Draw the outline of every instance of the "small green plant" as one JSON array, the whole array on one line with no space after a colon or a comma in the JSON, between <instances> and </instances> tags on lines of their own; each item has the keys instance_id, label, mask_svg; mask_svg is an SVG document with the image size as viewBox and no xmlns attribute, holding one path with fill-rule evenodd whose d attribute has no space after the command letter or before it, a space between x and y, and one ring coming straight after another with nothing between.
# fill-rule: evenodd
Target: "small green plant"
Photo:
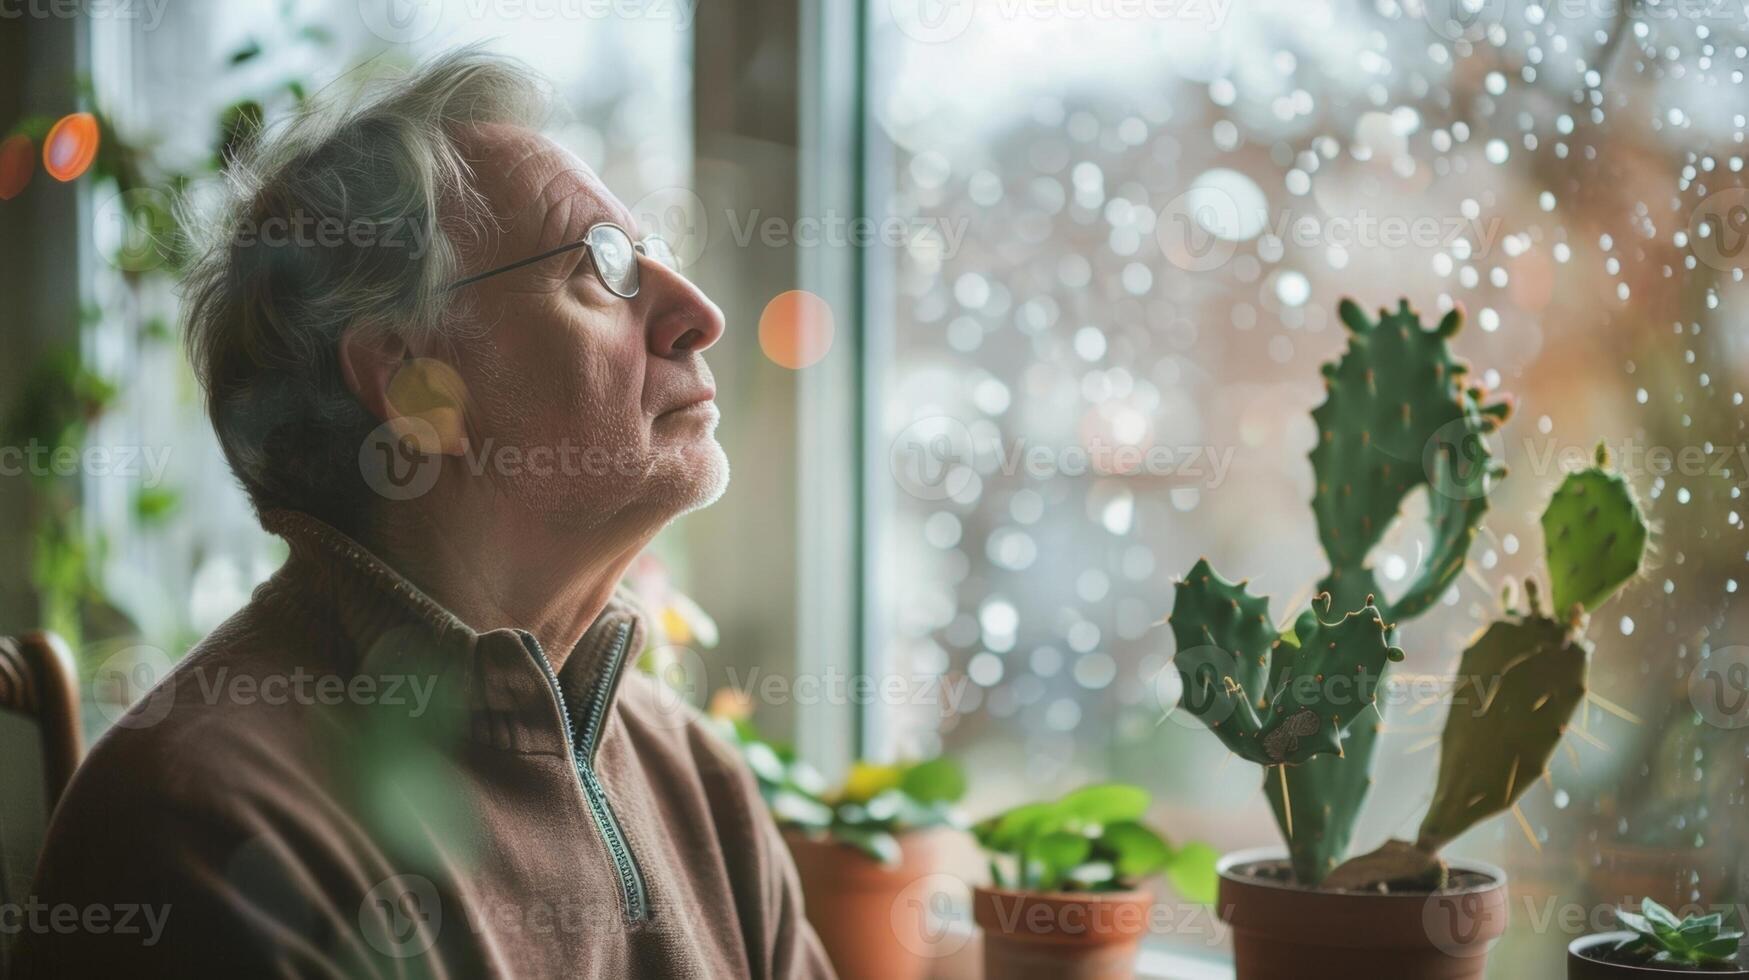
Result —
<instances>
[{"instance_id":1,"label":"small green plant","mask_svg":"<svg viewBox=\"0 0 1749 980\"><path fill-rule=\"evenodd\" d=\"M1139 787L1112 783L1079 788L1056 801L1024 804L974 825L972 833L989 854L992 882L998 887L1030 892L1130 891L1152 876L1164 874L1179 893L1199 903L1215 901L1217 853L1206 844L1192 842L1175 848L1165 838L1140 822L1150 803L1149 793Z\"/></svg>"},{"instance_id":2,"label":"small green plant","mask_svg":"<svg viewBox=\"0 0 1749 980\"><path fill-rule=\"evenodd\" d=\"M898 836L910 831L946 826L963 828L965 821L956 806L966 791L966 778L959 764L946 758L888 764L857 761L842 787L831 788L815 768L798 758L790 745L765 740L743 710L724 706L719 698L709 715L727 740L737 747L753 772L765 800L779 826L824 835L890 867L902 860Z\"/></svg>"},{"instance_id":3,"label":"small green plant","mask_svg":"<svg viewBox=\"0 0 1749 980\"><path fill-rule=\"evenodd\" d=\"M1630 958L1639 963L1675 966L1699 971L1735 966L1744 932L1724 926L1722 914L1717 913L1701 916L1690 915L1680 920L1666 907L1648 897L1643 900L1640 914L1618 908L1616 915L1618 922L1634 934L1616 945L1613 951L1617 958Z\"/></svg>"}]
</instances>

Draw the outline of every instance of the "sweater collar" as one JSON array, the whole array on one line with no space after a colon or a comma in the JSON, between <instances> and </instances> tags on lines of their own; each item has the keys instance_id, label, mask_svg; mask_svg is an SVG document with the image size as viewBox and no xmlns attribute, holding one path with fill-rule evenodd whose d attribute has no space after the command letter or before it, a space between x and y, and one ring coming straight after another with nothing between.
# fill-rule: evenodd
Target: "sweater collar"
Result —
<instances>
[{"instance_id":1,"label":"sweater collar","mask_svg":"<svg viewBox=\"0 0 1749 980\"><path fill-rule=\"evenodd\" d=\"M621 586L614 593L554 676L532 636L517 628L475 631L354 539L312 515L290 510L270 510L262 516L263 527L287 541L291 554L272 584L295 596L304 616L327 616L351 653L351 673L384 678L429 679L434 717L454 726L466 725L468 738L513 751L538 752L562 751L588 711L596 728L604 725L626 671L637 658L645 639L644 619L634 596ZM555 698L555 681L563 695Z\"/></svg>"}]
</instances>

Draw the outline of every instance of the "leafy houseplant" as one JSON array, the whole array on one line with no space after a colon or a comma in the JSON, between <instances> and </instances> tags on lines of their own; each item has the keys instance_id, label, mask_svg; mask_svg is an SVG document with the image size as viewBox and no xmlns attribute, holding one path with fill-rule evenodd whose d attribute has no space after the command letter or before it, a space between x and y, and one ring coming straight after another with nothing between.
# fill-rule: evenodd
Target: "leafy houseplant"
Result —
<instances>
[{"instance_id":1,"label":"leafy houseplant","mask_svg":"<svg viewBox=\"0 0 1749 980\"><path fill-rule=\"evenodd\" d=\"M1661 974L1702 972L1741 976L1749 973L1738 961L1744 932L1724 926L1722 914L1692 915L1679 919L1669 909L1650 898L1644 898L1640 914L1618 908L1616 920L1628 930L1583 937L1569 945L1569 980L1647 977Z\"/></svg>"},{"instance_id":2,"label":"leafy houseplant","mask_svg":"<svg viewBox=\"0 0 1749 980\"><path fill-rule=\"evenodd\" d=\"M825 837L856 850L878 863L895 867L901 860L899 835L939 827L964 827L964 821L955 806L966 790L966 777L957 763L947 758L891 764L855 762L843 786L832 789L812 766L798 758L790 745L765 740L744 710L725 697L714 698L710 715L726 738L740 750L759 783L760 790L780 827Z\"/></svg>"},{"instance_id":3,"label":"leafy houseplant","mask_svg":"<svg viewBox=\"0 0 1749 980\"><path fill-rule=\"evenodd\" d=\"M744 702L718 694L709 714L727 739L739 748L783 834L800 876L808 915L840 977L846 980L923 980L943 938L935 920L939 873L952 838L966 823L955 806L966 790L966 777L957 763L945 758L890 764L855 762L843 786L832 789L812 766L798 758L790 746L766 740L750 721Z\"/></svg>"},{"instance_id":4,"label":"leafy houseplant","mask_svg":"<svg viewBox=\"0 0 1749 980\"><path fill-rule=\"evenodd\" d=\"M1104 784L1079 789L1056 801L1025 804L981 822L972 829L979 843L990 855L991 885L974 892L974 916L984 932L985 976L1009 978L1124 978L1132 976L1136 945L1148 926L1154 898L1140 886L1148 879L1164 873L1183 896L1204 904L1215 899L1214 851L1205 844L1192 843L1176 848L1141 822L1151 798L1138 786Z\"/></svg>"},{"instance_id":5,"label":"leafy houseplant","mask_svg":"<svg viewBox=\"0 0 1749 980\"><path fill-rule=\"evenodd\" d=\"M1323 369L1328 398L1312 413L1319 437L1311 456L1316 482L1312 505L1331 570L1319 586L1321 608L1303 610L1287 633L1270 626L1268 600L1218 576L1204 559L1179 583L1171 622L1184 705L1236 754L1266 768L1265 789L1289 849L1286 869L1252 854L1223 861L1221 909L1235 929L1240 973L1247 976L1304 976L1307 960L1331 961L1329 945L1395 976L1449 968L1451 955L1470 956L1477 977L1487 948L1504 927L1504 879L1498 871L1469 869L1453 874L1438 857L1439 848L1482 819L1511 807L1541 774L1584 690L1589 649L1579 632L1586 616L1640 569L1647 529L1626 482L1603 465L1567 477L1542 518L1555 613L1544 612L1534 580L1525 582L1529 608L1489 627L1461 658L1434 800L1415 842L1394 841L1359 859L1343 862L1370 779L1381 716L1374 697L1385 666L1405 656L1394 644L1399 622L1427 610L1454 582L1487 507L1487 491L1504 470L1492 457L1484 438L1510 415L1509 402L1490 403L1448 347L1463 321L1455 309L1429 331L1405 302L1373 321L1346 299L1338 309L1351 334L1349 350ZM1426 487L1432 545L1423 568L1398 600L1382 602L1367 557L1415 488ZM1422 924L1424 898L1449 892L1467 896L1445 910L1450 925L1439 936ZM1337 892L1406 898L1399 930L1384 904L1318 899Z\"/></svg>"}]
</instances>

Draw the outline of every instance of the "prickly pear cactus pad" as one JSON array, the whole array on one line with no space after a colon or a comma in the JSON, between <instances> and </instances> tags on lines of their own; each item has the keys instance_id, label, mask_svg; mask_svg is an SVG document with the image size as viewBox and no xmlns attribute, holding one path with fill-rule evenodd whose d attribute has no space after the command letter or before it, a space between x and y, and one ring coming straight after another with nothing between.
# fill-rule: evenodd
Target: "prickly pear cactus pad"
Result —
<instances>
[{"instance_id":1,"label":"prickly pear cactus pad","mask_svg":"<svg viewBox=\"0 0 1749 980\"><path fill-rule=\"evenodd\" d=\"M1331 570L1322 587L1336 598L1340 611L1353 611L1360 596L1380 593L1366 558L1397 515L1404 498L1417 486L1428 485L1434 542L1431 555L1403 596L1384 612L1392 620L1418 613L1438 599L1458 573L1485 510L1488 483L1503 472L1482 438L1509 417L1509 402L1485 404L1485 392L1466 384L1468 366L1452 354L1448 341L1462 327L1462 313L1454 308L1433 330L1426 329L1404 299L1395 313L1381 309L1378 321L1369 320L1357 304L1344 299L1338 312L1351 334L1348 350L1337 361L1324 365L1327 399L1312 412L1319 439L1311 454L1316 484L1312 505Z\"/></svg>"},{"instance_id":2,"label":"prickly pear cactus pad","mask_svg":"<svg viewBox=\"0 0 1749 980\"><path fill-rule=\"evenodd\" d=\"M1259 739L1267 765L1297 765L1323 753L1342 754L1343 731L1367 708L1373 707L1377 686L1386 663L1403 660L1403 651L1386 643L1387 626L1377 608L1369 603L1364 609L1345 615L1335 623L1323 623L1311 616L1302 616L1296 626L1297 648L1277 645L1271 669L1269 701Z\"/></svg>"},{"instance_id":3,"label":"prickly pear cactus pad","mask_svg":"<svg viewBox=\"0 0 1749 980\"><path fill-rule=\"evenodd\" d=\"M1573 712L1585 694L1588 650L1565 624L1534 613L1523 620L1495 622L1462 656L1441 743L1439 773L1434 798L1420 828L1417 847L1432 854L1481 820L1510 808L1542 774Z\"/></svg>"},{"instance_id":4,"label":"prickly pear cactus pad","mask_svg":"<svg viewBox=\"0 0 1749 980\"><path fill-rule=\"evenodd\" d=\"M1271 650L1278 636L1268 617L1267 598L1249 595L1243 585L1224 580L1202 558L1176 586L1173 614L1167 618L1177 646L1173 661L1182 682L1181 704L1198 717L1236 754L1255 761L1263 758L1259 736L1262 727L1258 712L1264 709Z\"/></svg>"},{"instance_id":5,"label":"prickly pear cactus pad","mask_svg":"<svg viewBox=\"0 0 1749 980\"><path fill-rule=\"evenodd\" d=\"M1370 606L1327 625L1308 613L1296 625L1297 646L1282 643L1268 617L1268 601L1221 577L1202 559L1177 586L1174 610L1169 620L1178 648L1173 660L1183 685L1182 704L1200 719L1237 755L1262 765L1300 764L1321 753L1341 754L1344 731L1373 701L1381 672L1388 661L1401 660L1403 653L1385 641L1386 627L1377 609Z\"/></svg>"},{"instance_id":6,"label":"prickly pear cactus pad","mask_svg":"<svg viewBox=\"0 0 1749 980\"><path fill-rule=\"evenodd\" d=\"M1646 523L1629 487L1621 475L1605 468L1607 457L1599 447L1599 466L1569 474L1551 499L1542 517L1546 561L1553 591L1554 615L1561 619L1578 603L1588 612L1593 611L1637 572L1643 559L1647 537Z\"/></svg>"}]
</instances>

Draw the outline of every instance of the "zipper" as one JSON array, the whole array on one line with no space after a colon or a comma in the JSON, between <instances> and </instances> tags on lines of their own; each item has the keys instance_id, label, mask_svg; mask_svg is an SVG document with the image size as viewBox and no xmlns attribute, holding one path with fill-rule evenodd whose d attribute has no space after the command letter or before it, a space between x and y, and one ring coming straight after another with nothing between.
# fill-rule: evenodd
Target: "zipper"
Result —
<instances>
[{"instance_id":1,"label":"zipper","mask_svg":"<svg viewBox=\"0 0 1749 980\"><path fill-rule=\"evenodd\" d=\"M627 917L634 922L648 919L647 892L643 877L595 770L593 760L606 717L611 686L622 666L630 636L630 624L620 624L607 665L590 694L580 728L566 701L556 673L536 638L525 630L516 631L544 673L564 719L566 745L592 818L614 863Z\"/></svg>"}]
</instances>

